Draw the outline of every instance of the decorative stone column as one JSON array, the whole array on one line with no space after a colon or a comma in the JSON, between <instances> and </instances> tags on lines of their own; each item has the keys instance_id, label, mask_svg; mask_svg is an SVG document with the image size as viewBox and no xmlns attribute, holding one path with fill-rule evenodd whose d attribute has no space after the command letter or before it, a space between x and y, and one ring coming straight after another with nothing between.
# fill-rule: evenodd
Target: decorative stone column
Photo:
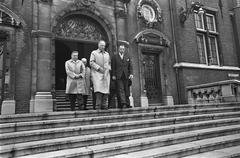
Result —
<instances>
[{"instance_id":1,"label":"decorative stone column","mask_svg":"<svg viewBox=\"0 0 240 158\"><path fill-rule=\"evenodd\" d=\"M127 39L127 31L128 33L127 28L127 5L128 1L122 0L116 0L115 5L115 17L116 22L117 40L120 41L126 41Z\"/></svg>"},{"instance_id":2,"label":"decorative stone column","mask_svg":"<svg viewBox=\"0 0 240 158\"><path fill-rule=\"evenodd\" d=\"M236 49L239 50L240 50L240 29L239 31L240 25L240 20L239 22L240 16L240 0L235 0L233 10L233 15L231 16L232 18L233 26L234 30L235 34L234 32L234 36L236 43ZM238 51L237 50L238 54L237 52L238 61L239 61L238 65L240 68L240 52Z\"/></svg>"},{"instance_id":3,"label":"decorative stone column","mask_svg":"<svg viewBox=\"0 0 240 158\"><path fill-rule=\"evenodd\" d=\"M16 104L15 100L14 99L14 89L13 89L15 84L14 81L16 80L12 77L14 77L14 66L10 64L12 64L11 59L12 54L9 55L6 49L6 44L12 36L11 37L10 31L1 31L0 34L0 53L1 53L0 57L2 61L2 83L2 88L1 93L2 97L1 114L15 114ZM7 58L11 58L10 59L11 60L7 59ZM8 60L8 63L6 60ZM9 51L11 51L10 49Z\"/></svg>"},{"instance_id":4,"label":"decorative stone column","mask_svg":"<svg viewBox=\"0 0 240 158\"><path fill-rule=\"evenodd\" d=\"M51 44L52 40L51 25L51 8L52 0L38 0L37 2L38 14L38 21L37 19L38 26L38 30L33 30L32 33L32 37L33 37L37 38L37 56L36 71L37 73L36 78L37 76L36 83L36 92L33 104L34 104L32 108L31 109L32 112L49 112L53 111L53 100L51 92L52 88L52 79L51 58Z\"/></svg>"}]
</instances>

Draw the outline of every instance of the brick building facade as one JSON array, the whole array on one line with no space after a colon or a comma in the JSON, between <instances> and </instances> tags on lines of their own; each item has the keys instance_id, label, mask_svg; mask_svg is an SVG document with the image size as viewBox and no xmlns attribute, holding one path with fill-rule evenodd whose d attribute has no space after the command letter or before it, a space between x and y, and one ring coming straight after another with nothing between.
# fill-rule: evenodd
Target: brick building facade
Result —
<instances>
[{"instance_id":1,"label":"brick building facade","mask_svg":"<svg viewBox=\"0 0 240 158\"><path fill-rule=\"evenodd\" d=\"M70 56L71 50L78 50L81 57L89 58L90 52L97 47L97 41L103 39L107 41L108 46L107 51L111 54L115 53L119 42L126 45L133 59L134 75L132 91L135 106L160 105L187 103L187 96L186 87L196 85L233 79L240 79L240 5L238 0L199 0L205 13L200 15L197 11L192 10L191 14L187 15L187 19L181 16L192 5L190 0L72 0L0 0L1 65L1 97L2 103L1 107L2 113L22 113L52 111L54 106L55 99L54 94L56 90L61 90L65 88L65 78L64 63Z\"/></svg>"}]
</instances>

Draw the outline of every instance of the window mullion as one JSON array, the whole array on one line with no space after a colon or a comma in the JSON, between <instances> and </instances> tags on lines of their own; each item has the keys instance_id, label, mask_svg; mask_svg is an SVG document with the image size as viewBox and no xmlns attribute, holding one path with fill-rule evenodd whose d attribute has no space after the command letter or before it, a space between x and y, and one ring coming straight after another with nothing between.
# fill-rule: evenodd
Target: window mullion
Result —
<instances>
[{"instance_id":1,"label":"window mullion","mask_svg":"<svg viewBox=\"0 0 240 158\"><path fill-rule=\"evenodd\" d=\"M207 56L207 62L208 60L207 65L211 65L211 59L210 61L211 57L210 51L209 38L208 40L209 36L209 30L207 24L206 13L204 13L203 18L205 30L206 30L205 35L205 42L206 40L205 44L206 42Z\"/></svg>"}]
</instances>

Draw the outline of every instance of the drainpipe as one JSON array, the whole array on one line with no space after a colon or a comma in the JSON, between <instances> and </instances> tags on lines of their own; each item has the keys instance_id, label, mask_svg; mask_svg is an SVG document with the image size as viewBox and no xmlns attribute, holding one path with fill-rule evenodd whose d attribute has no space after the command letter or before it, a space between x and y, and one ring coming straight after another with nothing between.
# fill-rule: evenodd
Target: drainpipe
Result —
<instances>
[{"instance_id":1,"label":"drainpipe","mask_svg":"<svg viewBox=\"0 0 240 158\"><path fill-rule=\"evenodd\" d=\"M174 8L174 1L176 0L170 0L169 3L170 1L169 10L170 8L170 13L171 27L173 40L174 54L175 64L178 64L179 63L178 59L178 55L176 45L176 35L174 25L175 27L174 22L175 20L173 8ZM179 72L179 68L177 67L175 67L176 82L177 86L177 91L178 103L182 104L181 103L180 87Z\"/></svg>"}]
</instances>

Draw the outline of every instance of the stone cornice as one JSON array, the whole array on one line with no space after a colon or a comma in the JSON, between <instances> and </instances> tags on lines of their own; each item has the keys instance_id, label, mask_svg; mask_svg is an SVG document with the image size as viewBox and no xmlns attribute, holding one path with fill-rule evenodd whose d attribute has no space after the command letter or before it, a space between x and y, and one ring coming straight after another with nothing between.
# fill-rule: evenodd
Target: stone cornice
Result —
<instances>
[{"instance_id":1,"label":"stone cornice","mask_svg":"<svg viewBox=\"0 0 240 158\"><path fill-rule=\"evenodd\" d=\"M240 71L240 68L239 67L231 66L224 66L210 65L210 66L203 64L192 63L180 62L182 63L178 63L174 65L174 68L187 68L198 69L202 69L217 70L233 71Z\"/></svg>"},{"instance_id":2,"label":"stone cornice","mask_svg":"<svg viewBox=\"0 0 240 158\"><path fill-rule=\"evenodd\" d=\"M31 36L35 38L42 37L50 38L54 37L54 34L52 32L43 30L32 30L31 35L33 35Z\"/></svg>"}]
</instances>

